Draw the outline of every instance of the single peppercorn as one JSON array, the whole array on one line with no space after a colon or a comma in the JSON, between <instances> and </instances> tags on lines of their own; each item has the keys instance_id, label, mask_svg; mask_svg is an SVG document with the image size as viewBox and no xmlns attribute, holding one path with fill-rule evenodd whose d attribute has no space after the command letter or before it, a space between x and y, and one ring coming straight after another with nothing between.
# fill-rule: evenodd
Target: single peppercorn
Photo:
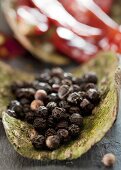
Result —
<instances>
[{"instance_id":1,"label":"single peppercorn","mask_svg":"<svg viewBox=\"0 0 121 170\"><path fill-rule=\"evenodd\" d=\"M73 113L69 118L69 119L71 123L72 124L73 124L77 125L81 127L83 123L83 118L80 114L76 113Z\"/></svg>"},{"instance_id":2,"label":"single peppercorn","mask_svg":"<svg viewBox=\"0 0 121 170\"><path fill-rule=\"evenodd\" d=\"M59 137L61 141L61 142L65 142L68 141L69 137L69 135L68 130L64 129L59 129L57 132L57 134Z\"/></svg>"},{"instance_id":3,"label":"single peppercorn","mask_svg":"<svg viewBox=\"0 0 121 170\"><path fill-rule=\"evenodd\" d=\"M50 102L45 106L47 107L49 111L51 111L58 105L54 102Z\"/></svg>"},{"instance_id":4,"label":"single peppercorn","mask_svg":"<svg viewBox=\"0 0 121 170\"><path fill-rule=\"evenodd\" d=\"M53 118L57 119L58 120L62 118L60 117L63 117L64 112L65 114L65 109L63 108L56 107L52 110L52 114Z\"/></svg>"},{"instance_id":5,"label":"single peppercorn","mask_svg":"<svg viewBox=\"0 0 121 170\"><path fill-rule=\"evenodd\" d=\"M69 132L72 137L76 137L79 136L80 132L80 129L78 125L72 124L68 127Z\"/></svg>"},{"instance_id":6,"label":"single peppercorn","mask_svg":"<svg viewBox=\"0 0 121 170\"><path fill-rule=\"evenodd\" d=\"M97 84L98 80L96 73L92 72L90 72L86 74L83 76L84 81L87 83L92 83Z\"/></svg>"},{"instance_id":7,"label":"single peppercorn","mask_svg":"<svg viewBox=\"0 0 121 170\"><path fill-rule=\"evenodd\" d=\"M33 100L30 106L31 108L31 110L38 110L39 107L44 105L43 101L39 100Z\"/></svg>"},{"instance_id":8,"label":"single peppercorn","mask_svg":"<svg viewBox=\"0 0 121 170\"><path fill-rule=\"evenodd\" d=\"M40 106L37 110L35 114L38 118L39 117L46 118L48 115L48 111L47 107L43 106Z\"/></svg>"},{"instance_id":9,"label":"single peppercorn","mask_svg":"<svg viewBox=\"0 0 121 170\"><path fill-rule=\"evenodd\" d=\"M58 95L60 99L63 99L68 95L70 91L70 87L67 85L64 85L60 86L60 87L58 91Z\"/></svg>"},{"instance_id":10,"label":"single peppercorn","mask_svg":"<svg viewBox=\"0 0 121 170\"><path fill-rule=\"evenodd\" d=\"M71 107L70 106L69 103L65 100L61 100L63 101L60 101L58 105L60 105L58 106L67 110Z\"/></svg>"},{"instance_id":11,"label":"single peppercorn","mask_svg":"<svg viewBox=\"0 0 121 170\"><path fill-rule=\"evenodd\" d=\"M70 73L64 73L64 78L72 81L73 75Z\"/></svg>"},{"instance_id":12,"label":"single peppercorn","mask_svg":"<svg viewBox=\"0 0 121 170\"><path fill-rule=\"evenodd\" d=\"M98 91L95 89L89 89L86 94L87 98L92 102L98 104L100 100L100 95L99 91Z\"/></svg>"},{"instance_id":13,"label":"single peppercorn","mask_svg":"<svg viewBox=\"0 0 121 170\"><path fill-rule=\"evenodd\" d=\"M33 127L38 131L43 132L41 131L45 130L46 126L47 126L46 119L40 118L35 118L34 122L33 123Z\"/></svg>"},{"instance_id":14,"label":"single peppercorn","mask_svg":"<svg viewBox=\"0 0 121 170\"><path fill-rule=\"evenodd\" d=\"M83 112L84 112L83 116L86 115L87 115L91 114L93 109L94 109L94 105L87 99L83 99L81 103L80 102L80 106Z\"/></svg>"},{"instance_id":15,"label":"single peppercorn","mask_svg":"<svg viewBox=\"0 0 121 170\"><path fill-rule=\"evenodd\" d=\"M105 154L102 160L102 162L105 166L110 167L114 165L116 161L115 155L111 153L107 153L109 154Z\"/></svg>"},{"instance_id":16,"label":"single peppercorn","mask_svg":"<svg viewBox=\"0 0 121 170\"><path fill-rule=\"evenodd\" d=\"M57 102L59 99L58 94L56 93L52 93L48 95L48 101L50 102L54 101L52 102Z\"/></svg>"},{"instance_id":17,"label":"single peppercorn","mask_svg":"<svg viewBox=\"0 0 121 170\"><path fill-rule=\"evenodd\" d=\"M47 123L48 127L54 127L55 125L55 120L52 115L50 115L47 120Z\"/></svg>"},{"instance_id":18,"label":"single peppercorn","mask_svg":"<svg viewBox=\"0 0 121 170\"><path fill-rule=\"evenodd\" d=\"M80 99L80 95L76 92L74 92L70 94L69 95L67 99L67 101L73 104L77 104L78 103Z\"/></svg>"},{"instance_id":19,"label":"single peppercorn","mask_svg":"<svg viewBox=\"0 0 121 170\"><path fill-rule=\"evenodd\" d=\"M88 83L85 85L85 89L86 91L90 89L96 89L97 91L97 87L96 84L92 83Z\"/></svg>"},{"instance_id":20,"label":"single peppercorn","mask_svg":"<svg viewBox=\"0 0 121 170\"><path fill-rule=\"evenodd\" d=\"M60 138L56 135L51 136L47 137L46 141L46 145L50 150L54 150L58 148L60 144Z\"/></svg>"},{"instance_id":21,"label":"single peppercorn","mask_svg":"<svg viewBox=\"0 0 121 170\"><path fill-rule=\"evenodd\" d=\"M52 92L51 91L51 87L48 83L35 81L34 83L33 81L33 87L37 90L41 90L39 89L46 91L48 93Z\"/></svg>"},{"instance_id":22,"label":"single peppercorn","mask_svg":"<svg viewBox=\"0 0 121 170\"><path fill-rule=\"evenodd\" d=\"M75 84L79 85L83 83L84 82L82 78L78 77L73 77L72 80L73 84Z\"/></svg>"},{"instance_id":23,"label":"single peppercorn","mask_svg":"<svg viewBox=\"0 0 121 170\"><path fill-rule=\"evenodd\" d=\"M46 99L47 95L46 91L44 90L37 90L34 96L35 98L35 99L39 100L43 100Z\"/></svg>"},{"instance_id":24,"label":"single peppercorn","mask_svg":"<svg viewBox=\"0 0 121 170\"><path fill-rule=\"evenodd\" d=\"M40 135L36 136L36 137L32 139L32 145L33 145L35 149L40 149L40 150L44 149L45 145L45 137L43 135Z\"/></svg>"},{"instance_id":25,"label":"single peppercorn","mask_svg":"<svg viewBox=\"0 0 121 170\"><path fill-rule=\"evenodd\" d=\"M34 120L35 117L34 112L30 111L32 112L27 112L25 115L25 121L27 121L27 123L33 124Z\"/></svg>"},{"instance_id":26,"label":"single peppercorn","mask_svg":"<svg viewBox=\"0 0 121 170\"><path fill-rule=\"evenodd\" d=\"M45 133L45 137L48 138L46 137L51 136L56 135L56 131L52 128L49 128Z\"/></svg>"},{"instance_id":27,"label":"single peppercorn","mask_svg":"<svg viewBox=\"0 0 121 170\"><path fill-rule=\"evenodd\" d=\"M21 88L19 89L18 89L16 93L16 97L20 99L22 98L26 98L30 100L34 99L35 90L32 88Z\"/></svg>"},{"instance_id":28,"label":"single peppercorn","mask_svg":"<svg viewBox=\"0 0 121 170\"><path fill-rule=\"evenodd\" d=\"M62 69L58 67L59 68L53 68L51 71L51 76L54 76L62 78L64 73Z\"/></svg>"},{"instance_id":29,"label":"single peppercorn","mask_svg":"<svg viewBox=\"0 0 121 170\"><path fill-rule=\"evenodd\" d=\"M37 75L35 79L39 81L40 82L48 82L49 81L51 77L50 78L49 72L44 72L42 73L38 75Z\"/></svg>"}]
</instances>

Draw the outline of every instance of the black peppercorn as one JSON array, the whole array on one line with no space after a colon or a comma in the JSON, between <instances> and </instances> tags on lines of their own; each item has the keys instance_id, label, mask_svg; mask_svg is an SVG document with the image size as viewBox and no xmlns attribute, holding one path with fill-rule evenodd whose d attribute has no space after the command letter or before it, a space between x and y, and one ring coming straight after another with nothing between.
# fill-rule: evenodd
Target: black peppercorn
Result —
<instances>
[{"instance_id":1,"label":"black peppercorn","mask_svg":"<svg viewBox=\"0 0 121 170\"><path fill-rule=\"evenodd\" d=\"M58 91L58 95L60 99L63 99L68 95L70 91L70 87L67 85L64 85L60 86L60 87Z\"/></svg>"},{"instance_id":2,"label":"black peppercorn","mask_svg":"<svg viewBox=\"0 0 121 170\"><path fill-rule=\"evenodd\" d=\"M36 118L33 123L33 126L36 130L41 132L42 131L45 129L47 124L46 123L46 119L40 118Z\"/></svg>"},{"instance_id":3,"label":"black peppercorn","mask_svg":"<svg viewBox=\"0 0 121 170\"><path fill-rule=\"evenodd\" d=\"M25 98L21 98L20 101L21 104L23 105L30 104L30 100L29 100Z\"/></svg>"},{"instance_id":4,"label":"black peppercorn","mask_svg":"<svg viewBox=\"0 0 121 170\"><path fill-rule=\"evenodd\" d=\"M54 102L50 102L45 106L47 107L49 111L51 111L58 105Z\"/></svg>"},{"instance_id":5,"label":"black peppercorn","mask_svg":"<svg viewBox=\"0 0 121 170\"><path fill-rule=\"evenodd\" d=\"M48 83L52 86L54 84L58 84L59 85L61 81L59 77L52 77L49 81Z\"/></svg>"},{"instance_id":6,"label":"black peppercorn","mask_svg":"<svg viewBox=\"0 0 121 170\"><path fill-rule=\"evenodd\" d=\"M60 138L56 135L51 136L47 137L46 141L46 145L50 150L54 150L58 148L60 144Z\"/></svg>"},{"instance_id":7,"label":"black peppercorn","mask_svg":"<svg viewBox=\"0 0 121 170\"><path fill-rule=\"evenodd\" d=\"M67 110L71 107L70 106L69 103L65 100L63 100L59 102L59 107L63 108Z\"/></svg>"},{"instance_id":8,"label":"black peppercorn","mask_svg":"<svg viewBox=\"0 0 121 170\"><path fill-rule=\"evenodd\" d=\"M23 107L23 112L25 113L30 112L31 108L30 110L30 105L28 104L24 104Z\"/></svg>"},{"instance_id":9,"label":"black peppercorn","mask_svg":"<svg viewBox=\"0 0 121 170\"><path fill-rule=\"evenodd\" d=\"M49 72L44 72L36 76L36 80L38 80L40 82L48 82L49 81L51 77L50 78Z\"/></svg>"},{"instance_id":10,"label":"black peppercorn","mask_svg":"<svg viewBox=\"0 0 121 170\"><path fill-rule=\"evenodd\" d=\"M77 104L78 103L80 99L80 95L76 92L69 94L69 97L68 95L67 101L73 104Z\"/></svg>"},{"instance_id":11,"label":"black peppercorn","mask_svg":"<svg viewBox=\"0 0 121 170\"><path fill-rule=\"evenodd\" d=\"M83 116L90 115L91 114L94 107L95 106L91 103L90 102L88 99L83 99L81 103L80 104L81 110L83 114L82 113Z\"/></svg>"},{"instance_id":12,"label":"black peppercorn","mask_svg":"<svg viewBox=\"0 0 121 170\"><path fill-rule=\"evenodd\" d=\"M32 145L33 145L35 149L40 149L40 150L44 149L45 145L45 137L43 135L40 135L36 136L36 137L32 139Z\"/></svg>"},{"instance_id":13,"label":"black peppercorn","mask_svg":"<svg viewBox=\"0 0 121 170\"><path fill-rule=\"evenodd\" d=\"M79 85L83 83L84 82L82 78L78 77L73 77L72 80L73 84L75 84Z\"/></svg>"},{"instance_id":14,"label":"black peppercorn","mask_svg":"<svg viewBox=\"0 0 121 170\"><path fill-rule=\"evenodd\" d=\"M72 79L73 75L70 73L64 73L64 78L72 81Z\"/></svg>"},{"instance_id":15,"label":"black peppercorn","mask_svg":"<svg viewBox=\"0 0 121 170\"><path fill-rule=\"evenodd\" d=\"M33 124L35 116L34 117L34 112L30 111L32 112L27 112L25 115L25 121L27 121L27 123Z\"/></svg>"},{"instance_id":16,"label":"black peppercorn","mask_svg":"<svg viewBox=\"0 0 121 170\"><path fill-rule=\"evenodd\" d=\"M58 67L59 68L53 68L51 71L51 76L54 76L62 78L64 73L62 69Z\"/></svg>"},{"instance_id":17,"label":"black peppercorn","mask_svg":"<svg viewBox=\"0 0 121 170\"><path fill-rule=\"evenodd\" d=\"M33 87L37 90L43 90L47 92L48 93L52 92L51 91L51 86L47 83L35 81L33 84Z\"/></svg>"},{"instance_id":18,"label":"black peppercorn","mask_svg":"<svg viewBox=\"0 0 121 170\"><path fill-rule=\"evenodd\" d=\"M50 115L47 120L47 123L48 127L54 127L55 125L55 120L52 115Z\"/></svg>"},{"instance_id":19,"label":"black peppercorn","mask_svg":"<svg viewBox=\"0 0 121 170\"><path fill-rule=\"evenodd\" d=\"M47 107L43 106L40 106L36 112L35 115L38 117L46 118L48 115L48 111Z\"/></svg>"},{"instance_id":20,"label":"black peppercorn","mask_svg":"<svg viewBox=\"0 0 121 170\"><path fill-rule=\"evenodd\" d=\"M34 98L35 90L32 88L22 88L18 89L16 93L16 97L20 99L21 98L26 98L30 100L33 100Z\"/></svg>"},{"instance_id":21,"label":"black peppercorn","mask_svg":"<svg viewBox=\"0 0 121 170\"><path fill-rule=\"evenodd\" d=\"M45 133L45 137L48 138L46 137L51 136L56 135L56 131L52 128L49 128Z\"/></svg>"},{"instance_id":22,"label":"black peppercorn","mask_svg":"<svg viewBox=\"0 0 121 170\"><path fill-rule=\"evenodd\" d=\"M71 124L75 124L81 127L83 122L83 117L79 114L77 113L73 113L69 118L69 119L71 123Z\"/></svg>"},{"instance_id":23,"label":"black peppercorn","mask_svg":"<svg viewBox=\"0 0 121 170\"><path fill-rule=\"evenodd\" d=\"M74 84L69 88L71 88L71 92L79 92L80 90L80 86L75 84Z\"/></svg>"},{"instance_id":24,"label":"black peppercorn","mask_svg":"<svg viewBox=\"0 0 121 170\"><path fill-rule=\"evenodd\" d=\"M100 95L99 91L98 91L95 89L89 89L86 94L88 99L92 102L98 104L100 100Z\"/></svg>"},{"instance_id":25,"label":"black peppercorn","mask_svg":"<svg viewBox=\"0 0 121 170\"><path fill-rule=\"evenodd\" d=\"M80 129L78 125L72 124L68 127L69 132L72 137L76 137L79 136L80 132Z\"/></svg>"},{"instance_id":26,"label":"black peppercorn","mask_svg":"<svg viewBox=\"0 0 121 170\"><path fill-rule=\"evenodd\" d=\"M90 89L97 89L97 86L93 83L88 83L85 85L85 89L86 91Z\"/></svg>"},{"instance_id":27,"label":"black peppercorn","mask_svg":"<svg viewBox=\"0 0 121 170\"><path fill-rule=\"evenodd\" d=\"M92 83L97 84L98 81L97 76L94 72L90 72L86 74L83 76L84 81L87 83Z\"/></svg>"},{"instance_id":28,"label":"black peppercorn","mask_svg":"<svg viewBox=\"0 0 121 170\"><path fill-rule=\"evenodd\" d=\"M56 93L52 93L48 95L48 101L50 102L54 101L52 102L57 102L59 99L58 94Z\"/></svg>"},{"instance_id":29,"label":"black peppercorn","mask_svg":"<svg viewBox=\"0 0 121 170\"><path fill-rule=\"evenodd\" d=\"M59 129L57 132L57 134L59 137L62 143L63 142L67 142L69 139L69 135L68 130L64 129Z\"/></svg>"},{"instance_id":30,"label":"black peppercorn","mask_svg":"<svg viewBox=\"0 0 121 170\"><path fill-rule=\"evenodd\" d=\"M39 107L44 105L43 101L39 100L33 100L30 106L31 110L36 110L34 111L38 110Z\"/></svg>"},{"instance_id":31,"label":"black peppercorn","mask_svg":"<svg viewBox=\"0 0 121 170\"><path fill-rule=\"evenodd\" d=\"M64 112L65 114L65 109L63 108L55 107L52 111L52 115L54 118L58 120L63 117Z\"/></svg>"},{"instance_id":32,"label":"black peppercorn","mask_svg":"<svg viewBox=\"0 0 121 170\"><path fill-rule=\"evenodd\" d=\"M58 92L58 91L60 87L60 85L58 84L53 84L52 87L52 91L54 92Z\"/></svg>"}]
</instances>

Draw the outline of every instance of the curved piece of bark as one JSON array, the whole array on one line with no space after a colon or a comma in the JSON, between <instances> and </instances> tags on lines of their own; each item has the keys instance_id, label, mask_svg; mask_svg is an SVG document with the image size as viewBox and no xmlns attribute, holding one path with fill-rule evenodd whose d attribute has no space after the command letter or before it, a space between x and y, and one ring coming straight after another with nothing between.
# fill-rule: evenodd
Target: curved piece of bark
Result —
<instances>
[{"instance_id":1,"label":"curved piece of bark","mask_svg":"<svg viewBox=\"0 0 121 170\"><path fill-rule=\"evenodd\" d=\"M17 24L16 17L15 4L15 0L4 0L2 3L3 11L6 19L14 34L16 38L17 39L18 39L21 44L36 57L39 59L44 61L48 63L63 65L67 64L71 61L62 55L56 52L54 51L56 50L50 50L48 53L48 49L51 47L48 47L48 44L42 44L38 41L40 38L41 37L34 38L30 38L26 36L23 35L19 30L19 28Z\"/></svg>"},{"instance_id":2,"label":"curved piece of bark","mask_svg":"<svg viewBox=\"0 0 121 170\"><path fill-rule=\"evenodd\" d=\"M10 86L14 81L18 82L16 81L24 81L29 80L30 82L33 78L33 76L29 74L20 72L20 71L12 69L11 67L6 64L2 62L0 62L0 119L2 116L2 112L5 111L8 104L13 97L13 96L10 91Z\"/></svg>"},{"instance_id":3,"label":"curved piece of bark","mask_svg":"<svg viewBox=\"0 0 121 170\"><path fill-rule=\"evenodd\" d=\"M54 151L36 151L33 147L30 140L29 135L29 134L32 130L32 126L26 123L9 116L8 114L4 112L3 115L3 119L2 119L6 134L10 142L13 146L16 151L23 156L28 158L41 160L45 159L49 159L53 160L55 159L60 160L71 159L75 159L79 157L86 152L96 143L102 139L102 138L111 127L115 121L118 109L119 97L119 89L121 82L121 70L119 66L118 68L118 60L115 54L113 54L109 52L110 53L100 53L97 57L97 58L92 60L88 63L86 64L82 67L80 67L73 71L74 74L78 76L88 71L94 71L98 74L99 78L99 88L102 90L103 94L102 100L99 106L94 109L92 115L84 118L84 127L78 139L74 141L67 145L62 146L58 149Z\"/></svg>"}]
</instances>

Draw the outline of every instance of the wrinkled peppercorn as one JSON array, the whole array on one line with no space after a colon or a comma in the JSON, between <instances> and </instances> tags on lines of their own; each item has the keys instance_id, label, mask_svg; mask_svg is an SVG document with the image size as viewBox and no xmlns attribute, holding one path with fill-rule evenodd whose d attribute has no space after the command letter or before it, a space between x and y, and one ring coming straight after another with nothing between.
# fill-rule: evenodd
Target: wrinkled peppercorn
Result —
<instances>
[{"instance_id":1,"label":"wrinkled peppercorn","mask_svg":"<svg viewBox=\"0 0 121 170\"><path fill-rule=\"evenodd\" d=\"M35 115L38 117L46 118L48 115L48 111L47 107L43 106L40 106L36 112Z\"/></svg>"},{"instance_id":2,"label":"wrinkled peppercorn","mask_svg":"<svg viewBox=\"0 0 121 170\"><path fill-rule=\"evenodd\" d=\"M69 134L67 130L65 129L59 129L57 132L57 134L62 142L67 142L69 139Z\"/></svg>"},{"instance_id":3,"label":"wrinkled peppercorn","mask_svg":"<svg viewBox=\"0 0 121 170\"><path fill-rule=\"evenodd\" d=\"M98 81L97 76L94 72L90 72L86 74L83 76L84 81L87 83L92 83L97 84Z\"/></svg>"},{"instance_id":4,"label":"wrinkled peppercorn","mask_svg":"<svg viewBox=\"0 0 121 170\"><path fill-rule=\"evenodd\" d=\"M48 138L46 137L56 135L56 131L54 129L50 128L45 132L45 137Z\"/></svg>"},{"instance_id":5,"label":"wrinkled peppercorn","mask_svg":"<svg viewBox=\"0 0 121 170\"><path fill-rule=\"evenodd\" d=\"M80 90L80 86L79 86L75 84L74 84L69 88L71 88L71 92L79 92Z\"/></svg>"},{"instance_id":6,"label":"wrinkled peppercorn","mask_svg":"<svg viewBox=\"0 0 121 170\"><path fill-rule=\"evenodd\" d=\"M89 89L86 94L88 99L92 102L95 103L99 103L100 99L100 95L99 91L98 91L94 89Z\"/></svg>"},{"instance_id":7,"label":"wrinkled peppercorn","mask_svg":"<svg viewBox=\"0 0 121 170\"><path fill-rule=\"evenodd\" d=\"M60 138L56 135L51 136L47 137L46 141L46 145L49 149L53 150L58 148L60 144Z\"/></svg>"},{"instance_id":8,"label":"wrinkled peppercorn","mask_svg":"<svg viewBox=\"0 0 121 170\"><path fill-rule=\"evenodd\" d=\"M47 107L49 111L51 111L58 105L54 102L50 102L45 106Z\"/></svg>"},{"instance_id":9,"label":"wrinkled peppercorn","mask_svg":"<svg viewBox=\"0 0 121 170\"><path fill-rule=\"evenodd\" d=\"M45 145L45 139L43 135L40 135L36 136L36 137L32 139L32 145L33 145L35 149L40 149L40 150L44 149Z\"/></svg>"},{"instance_id":10,"label":"wrinkled peppercorn","mask_svg":"<svg viewBox=\"0 0 121 170\"><path fill-rule=\"evenodd\" d=\"M69 94L69 97L68 95L67 101L73 104L77 104L78 103L80 99L80 95L76 92Z\"/></svg>"},{"instance_id":11,"label":"wrinkled peppercorn","mask_svg":"<svg viewBox=\"0 0 121 170\"><path fill-rule=\"evenodd\" d=\"M82 116L81 115L77 113L73 113L70 117L69 119L72 125L73 124L78 125L78 126L82 126L83 120Z\"/></svg>"},{"instance_id":12,"label":"wrinkled peppercorn","mask_svg":"<svg viewBox=\"0 0 121 170\"><path fill-rule=\"evenodd\" d=\"M73 77L72 80L73 84L75 84L79 85L83 83L84 82L82 78L78 77Z\"/></svg>"},{"instance_id":13,"label":"wrinkled peppercorn","mask_svg":"<svg viewBox=\"0 0 121 170\"><path fill-rule=\"evenodd\" d=\"M81 113L84 113L83 116L90 115L91 114L94 107L95 106L91 103L90 102L90 101L86 99L82 99L84 100L80 103L80 106L83 112Z\"/></svg>"},{"instance_id":14,"label":"wrinkled peppercorn","mask_svg":"<svg viewBox=\"0 0 121 170\"><path fill-rule=\"evenodd\" d=\"M73 124L68 127L69 132L72 137L77 137L80 133L80 129L78 125Z\"/></svg>"},{"instance_id":15,"label":"wrinkled peppercorn","mask_svg":"<svg viewBox=\"0 0 121 170\"><path fill-rule=\"evenodd\" d=\"M64 100L63 100L59 102L59 107L63 108L67 110L71 107L70 106L68 102Z\"/></svg>"},{"instance_id":16,"label":"wrinkled peppercorn","mask_svg":"<svg viewBox=\"0 0 121 170\"><path fill-rule=\"evenodd\" d=\"M70 91L70 87L67 85L64 85L60 86L60 87L58 91L58 95L60 99L63 99L68 95Z\"/></svg>"},{"instance_id":17,"label":"wrinkled peppercorn","mask_svg":"<svg viewBox=\"0 0 121 170\"><path fill-rule=\"evenodd\" d=\"M32 112L27 112L25 116L25 121L27 121L27 123L33 124L35 116L34 117L34 112L30 111Z\"/></svg>"},{"instance_id":18,"label":"wrinkled peppercorn","mask_svg":"<svg viewBox=\"0 0 121 170\"><path fill-rule=\"evenodd\" d=\"M55 120L52 115L50 115L47 120L47 123L48 127L54 127L55 125Z\"/></svg>"},{"instance_id":19,"label":"wrinkled peppercorn","mask_svg":"<svg viewBox=\"0 0 121 170\"><path fill-rule=\"evenodd\" d=\"M40 118L36 118L33 123L33 126L37 131L41 131L45 129L47 124L46 123L46 119Z\"/></svg>"},{"instance_id":20,"label":"wrinkled peppercorn","mask_svg":"<svg viewBox=\"0 0 121 170\"><path fill-rule=\"evenodd\" d=\"M65 114L65 109L63 108L55 107L52 111L52 115L55 119L59 120L62 116L63 117L64 112Z\"/></svg>"}]
</instances>

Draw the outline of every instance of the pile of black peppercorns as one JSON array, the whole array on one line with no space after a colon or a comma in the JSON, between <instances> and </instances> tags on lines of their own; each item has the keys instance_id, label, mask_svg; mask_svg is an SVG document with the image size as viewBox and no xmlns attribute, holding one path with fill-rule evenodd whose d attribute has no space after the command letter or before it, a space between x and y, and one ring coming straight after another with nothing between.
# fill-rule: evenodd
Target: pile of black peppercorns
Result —
<instances>
[{"instance_id":1,"label":"pile of black peppercorns","mask_svg":"<svg viewBox=\"0 0 121 170\"><path fill-rule=\"evenodd\" d=\"M96 74L92 72L87 73L81 77L75 77L70 73L66 73L60 68L54 68L51 70L46 70L38 76L36 78L33 82L29 83L25 82L19 83L14 83L11 87L12 92L15 96L16 100L11 101L10 105L8 107L7 113L12 116L16 118L27 122L33 125L36 133L31 139L33 146L37 149L44 150L48 149L53 151L63 144L65 144L72 140L73 140L79 136L81 129L83 125L83 117L86 116L91 115L93 108L97 106L100 101L100 93L97 87L98 78Z\"/></svg>"}]
</instances>

